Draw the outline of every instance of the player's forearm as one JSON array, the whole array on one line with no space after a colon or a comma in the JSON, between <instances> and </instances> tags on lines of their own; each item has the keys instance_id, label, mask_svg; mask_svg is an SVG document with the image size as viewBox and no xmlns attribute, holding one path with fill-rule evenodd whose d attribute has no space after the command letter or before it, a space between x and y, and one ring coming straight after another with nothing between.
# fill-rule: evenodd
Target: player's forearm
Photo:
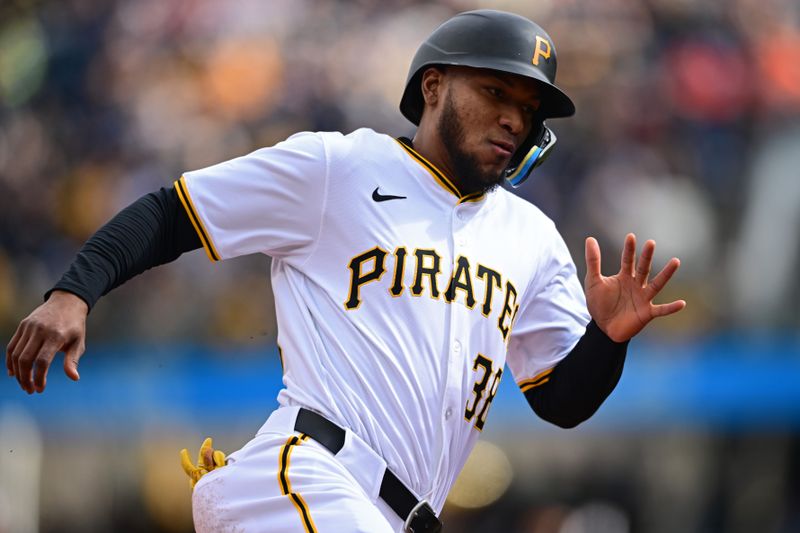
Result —
<instances>
[{"instance_id":1,"label":"player's forearm","mask_svg":"<svg viewBox=\"0 0 800 533\"><path fill-rule=\"evenodd\" d=\"M628 342L618 343L609 339L592 320L587 327L586 332L575 347L554 369L548 382L525 393L529 403L538 416L561 427L571 428L591 417L614 389L620 378L625 360Z\"/></svg>"},{"instance_id":2,"label":"player's forearm","mask_svg":"<svg viewBox=\"0 0 800 533\"><path fill-rule=\"evenodd\" d=\"M64 290L79 296L91 309L101 296L135 276L148 269L174 260L183 253L201 247L201 243L188 218L174 189L161 189L142 197L124 209L102 227L86 242L69 268L56 285L46 293L45 300L55 290Z\"/></svg>"}]
</instances>

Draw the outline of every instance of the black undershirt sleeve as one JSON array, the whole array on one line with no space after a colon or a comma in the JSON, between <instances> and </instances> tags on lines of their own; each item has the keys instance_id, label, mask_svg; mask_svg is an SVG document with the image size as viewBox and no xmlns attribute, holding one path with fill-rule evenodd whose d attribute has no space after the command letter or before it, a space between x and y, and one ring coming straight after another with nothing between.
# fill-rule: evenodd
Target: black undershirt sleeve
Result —
<instances>
[{"instance_id":1,"label":"black undershirt sleeve","mask_svg":"<svg viewBox=\"0 0 800 533\"><path fill-rule=\"evenodd\" d=\"M45 294L45 301L54 290L62 290L75 294L85 301L91 309L99 298L126 281L150 268L173 261L183 253L201 247L201 242L173 187L168 189L164 188L143 196L117 214L85 243L69 268L56 285Z\"/></svg>"},{"instance_id":2,"label":"black undershirt sleeve","mask_svg":"<svg viewBox=\"0 0 800 533\"><path fill-rule=\"evenodd\" d=\"M622 372L627 350L628 341L618 343L609 338L592 320L588 325L585 333L570 353L557 364L546 383L525 392L526 399L538 416L547 421L564 428L572 428L591 417L617 385Z\"/></svg>"}]
</instances>

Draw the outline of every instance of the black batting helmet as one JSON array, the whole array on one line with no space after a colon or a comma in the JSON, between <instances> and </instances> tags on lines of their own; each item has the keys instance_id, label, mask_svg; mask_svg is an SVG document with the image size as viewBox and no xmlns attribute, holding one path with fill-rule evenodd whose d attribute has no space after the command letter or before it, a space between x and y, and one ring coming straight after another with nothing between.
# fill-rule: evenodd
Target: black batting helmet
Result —
<instances>
[{"instance_id":1,"label":"black batting helmet","mask_svg":"<svg viewBox=\"0 0 800 533\"><path fill-rule=\"evenodd\" d=\"M519 15L495 10L476 10L458 14L439 26L418 49L412 61L400 107L402 114L414 124L419 125L424 105L421 84L422 73L429 67L439 65L455 65L490 69L523 76L535 80L540 91L541 103L536 120L530 134L514 154L505 173L510 184L517 186L527 179L533 169L543 162L556 140L555 134L543 123L548 118L566 117L574 114L575 108L570 98L554 84L557 65L555 48L549 36L540 26Z\"/></svg>"}]
</instances>

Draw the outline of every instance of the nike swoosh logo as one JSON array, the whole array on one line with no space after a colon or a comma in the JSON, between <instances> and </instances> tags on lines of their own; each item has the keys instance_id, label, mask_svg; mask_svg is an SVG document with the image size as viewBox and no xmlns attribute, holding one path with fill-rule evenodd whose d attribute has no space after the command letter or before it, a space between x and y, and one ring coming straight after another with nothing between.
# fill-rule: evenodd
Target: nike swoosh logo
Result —
<instances>
[{"instance_id":1,"label":"nike swoosh logo","mask_svg":"<svg viewBox=\"0 0 800 533\"><path fill-rule=\"evenodd\" d=\"M376 202L382 202L390 200L406 199L407 197L403 196L389 195L383 195L379 193L379 187L376 187L372 194L372 199Z\"/></svg>"}]
</instances>

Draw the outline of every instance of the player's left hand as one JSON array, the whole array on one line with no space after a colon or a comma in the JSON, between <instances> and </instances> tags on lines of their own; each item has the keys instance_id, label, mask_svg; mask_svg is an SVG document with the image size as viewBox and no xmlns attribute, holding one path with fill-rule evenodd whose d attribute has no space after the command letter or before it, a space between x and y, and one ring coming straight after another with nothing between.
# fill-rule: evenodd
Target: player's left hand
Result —
<instances>
[{"instance_id":1,"label":"player's left hand","mask_svg":"<svg viewBox=\"0 0 800 533\"><path fill-rule=\"evenodd\" d=\"M585 282L585 290L588 310L598 327L616 342L627 341L644 328L653 318L670 315L683 309L687 305L683 299L659 305L652 302L656 295L661 291L680 265L679 259L673 257L660 272L651 280L649 279L655 247L655 241L647 240L636 263L636 236L631 233L626 236L622 254L620 271L614 276L606 277L601 274L601 254L598 242L592 237L586 238L585 249L587 271Z\"/></svg>"},{"instance_id":2,"label":"player's left hand","mask_svg":"<svg viewBox=\"0 0 800 533\"><path fill-rule=\"evenodd\" d=\"M226 465L226 454L220 450L214 450L212 438L208 437L203 441L198 454L197 465L193 464L189 456L188 450L184 448L180 451L181 465L184 471L190 477L190 484L193 489L202 476L215 469Z\"/></svg>"}]
</instances>

